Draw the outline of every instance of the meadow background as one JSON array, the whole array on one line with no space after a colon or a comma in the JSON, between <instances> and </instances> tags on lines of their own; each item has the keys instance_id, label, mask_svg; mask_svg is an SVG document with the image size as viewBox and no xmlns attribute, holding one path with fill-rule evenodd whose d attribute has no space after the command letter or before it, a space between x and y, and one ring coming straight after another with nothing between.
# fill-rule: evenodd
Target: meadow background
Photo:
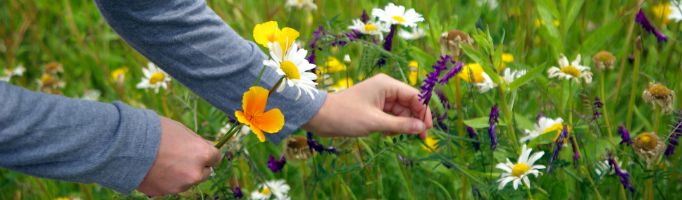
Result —
<instances>
[{"instance_id":1,"label":"meadow background","mask_svg":"<svg viewBox=\"0 0 682 200\"><path fill-rule=\"evenodd\" d=\"M398 40L395 55L403 57L387 67L370 69L359 62L366 53L363 45L330 48L320 52L318 66L330 56L340 59L347 53L353 59L347 66L350 73L332 74L332 79L348 76L356 82L375 73L383 72L406 82L407 61L416 60L421 69L429 73L440 53L439 37L442 32L457 29L470 33L480 30L489 33L496 48L513 55L514 60L509 67L537 72L514 92L513 115L516 132L520 135L523 129L531 129L539 112L549 116L565 116L556 105L563 101L564 85L547 77L547 69L556 65L560 54L566 54L570 60L578 54L583 55L583 63L591 67L596 81L578 89L569 101L573 102L576 121L575 130L581 138L583 152L580 164L572 164L570 148L564 149L554 171L532 179L532 190L497 189L497 180L500 174L494 165L508 158L515 162L518 155L505 133L500 134L498 149L491 152L485 130L489 109L499 98L493 94L480 94L465 86L463 103L467 117L458 117L453 111L447 118L448 133L440 129L431 132L438 138L439 150L428 152L419 139L403 136L388 139L377 134L367 138L349 139L318 138L323 144L337 147L339 154L318 154L306 161L289 161L282 173L271 173L266 166L268 155L281 155L285 144L259 143L252 134L242 142L249 155L238 154L217 169L217 176L185 193L165 198L205 199L214 197L227 198L231 196L230 189L238 183L247 195L263 180L285 179L292 189L289 194L295 199L514 199L532 197L536 199L604 199L644 198L645 181L655 180L654 199L675 199L682 189L681 163L678 152L652 171L645 169L631 151L621 145L616 130L617 125L624 123L634 136L643 131L656 131L664 140L670 131L668 125L679 119L671 114L656 118L654 109L640 97L650 81L662 83L679 95L682 90L682 44L678 38L682 33L679 22L663 23L652 11L653 6L669 1L657 0L566 0L500 1L496 9L478 5L476 1L356 0L316 0L318 10L310 11L284 7L284 1L264 0L243 1L235 0L208 0L209 4L230 26L247 39L252 40L251 31L255 24L273 20L300 31L302 43L307 44L313 36L312 32L321 25L332 31L341 32L365 11L392 2L414 9L426 19L419 25L426 29L426 37L415 41ZM151 109L162 115L179 121L205 138L213 140L229 119L224 114L193 94L174 80L170 90L162 90L159 94L135 88L148 61L124 42L103 20L92 1L40 1L6 0L0 3L0 68L7 69L22 65L27 69L23 76L12 78L11 83L37 92L46 66L60 64L64 68L58 77L66 86L51 92L79 99L98 90L100 102L122 101L135 107ZM140 194L124 196L96 185L70 183L32 177L0 168L0 199L49 199L64 198L99 199L146 198ZM598 176L594 174L595 163L604 160L608 150L616 151L625 164L635 188L635 193L624 192L617 176ZM606 137L604 122L592 123L592 101L599 93L600 79L604 80L607 98L602 99L607 105L613 138ZM650 34L640 28L633 20L640 6L655 25L669 37L668 42L660 43ZM596 70L591 60L592 55L601 50L613 52L616 57L615 69L607 72ZM474 151L470 140L457 131L456 121L461 118L468 125L478 128L482 151ZM552 151L551 142L533 147L546 153L540 162L546 165ZM118 69L125 69L125 80L119 84L111 75ZM635 41L640 41L641 51L633 54ZM682 101L675 101L674 109L682 108ZM420 85L425 74L420 74L415 87ZM640 73L633 73L636 64Z\"/></svg>"}]
</instances>

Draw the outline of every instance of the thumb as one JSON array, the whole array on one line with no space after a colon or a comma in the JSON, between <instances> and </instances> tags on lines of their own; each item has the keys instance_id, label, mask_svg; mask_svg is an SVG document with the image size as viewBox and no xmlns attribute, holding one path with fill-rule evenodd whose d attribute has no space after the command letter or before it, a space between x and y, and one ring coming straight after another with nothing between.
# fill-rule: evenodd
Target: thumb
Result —
<instances>
[{"instance_id":1,"label":"thumb","mask_svg":"<svg viewBox=\"0 0 682 200\"><path fill-rule=\"evenodd\" d=\"M375 128L379 131L397 133L401 133L418 134L425 131L426 127L422 120L416 118L390 115L381 111L376 121L379 122Z\"/></svg>"}]
</instances>

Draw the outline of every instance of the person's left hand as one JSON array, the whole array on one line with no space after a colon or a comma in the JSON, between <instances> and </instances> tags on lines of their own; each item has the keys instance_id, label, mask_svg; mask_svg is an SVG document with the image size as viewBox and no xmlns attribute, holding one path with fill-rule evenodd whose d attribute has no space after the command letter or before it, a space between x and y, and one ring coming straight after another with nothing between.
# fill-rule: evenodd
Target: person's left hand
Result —
<instances>
[{"instance_id":1,"label":"person's left hand","mask_svg":"<svg viewBox=\"0 0 682 200\"><path fill-rule=\"evenodd\" d=\"M419 91L412 87L383 74L379 74L340 92L328 94L327 98L320 110L303 128L319 135L324 136L358 137L367 135L372 132L383 132L390 135L402 133L419 134L424 139L427 129L432 128L432 119L430 109L419 101L418 96Z\"/></svg>"}]
</instances>

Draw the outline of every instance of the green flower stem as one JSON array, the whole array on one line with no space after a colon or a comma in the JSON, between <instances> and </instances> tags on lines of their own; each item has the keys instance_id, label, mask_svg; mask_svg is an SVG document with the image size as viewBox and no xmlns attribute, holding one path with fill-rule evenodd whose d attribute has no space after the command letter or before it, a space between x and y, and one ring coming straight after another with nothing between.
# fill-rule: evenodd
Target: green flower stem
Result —
<instances>
[{"instance_id":1,"label":"green flower stem","mask_svg":"<svg viewBox=\"0 0 682 200\"><path fill-rule=\"evenodd\" d=\"M661 111L662 113L660 106L655 106L655 111L654 118L655 116L654 123L653 132L657 134L659 133L661 118Z\"/></svg>"},{"instance_id":2,"label":"green flower stem","mask_svg":"<svg viewBox=\"0 0 682 200\"><path fill-rule=\"evenodd\" d=\"M269 97L283 82L285 78L285 76L282 76L269 91L268 96Z\"/></svg>"},{"instance_id":3,"label":"green flower stem","mask_svg":"<svg viewBox=\"0 0 682 200\"><path fill-rule=\"evenodd\" d=\"M629 103L628 101L626 120L626 128L631 131L632 125L632 119L633 111L635 104L635 99L637 95L637 85L640 73L639 74L639 70L641 59L641 57L639 49L635 48L634 55L634 68L632 74L632 80L630 92Z\"/></svg>"},{"instance_id":4,"label":"green flower stem","mask_svg":"<svg viewBox=\"0 0 682 200\"><path fill-rule=\"evenodd\" d=\"M605 71L602 71L600 79L600 93L603 109L603 114L606 127L609 138L609 140L612 140L613 138L612 130L609 118L607 106L606 101L607 103L607 97L605 93Z\"/></svg>"},{"instance_id":5,"label":"green flower stem","mask_svg":"<svg viewBox=\"0 0 682 200\"><path fill-rule=\"evenodd\" d=\"M498 87L500 93L502 105L501 104L503 111L504 109L504 115L506 123L507 123L508 133L510 137L513 141L514 147L517 152L520 148L520 145L516 135L513 123L513 115L512 111L508 105L507 102L507 97L506 97L504 89L502 87Z\"/></svg>"},{"instance_id":6,"label":"green flower stem","mask_svg":"<svg viewBox=\"0 0 682 200\"><path fill-rule=\"evenodd\" d=\"M219 149L238 131L240 131L243 125L244 124L240 124L236 126L233 125L228 131L228 133L221 137L215 145L216 148Z\"/></svg>"},{"instance_id":7,"label":"green flower stem","mask_svg":"<svg viewBox=\"0 0 682 200\"><path fill-rule=\"evenodd\" d=\"M529 200L533 200L534 198L531 191L530 186L526 186L526 190L528 195Z\"/></svg>"}]
</instances>

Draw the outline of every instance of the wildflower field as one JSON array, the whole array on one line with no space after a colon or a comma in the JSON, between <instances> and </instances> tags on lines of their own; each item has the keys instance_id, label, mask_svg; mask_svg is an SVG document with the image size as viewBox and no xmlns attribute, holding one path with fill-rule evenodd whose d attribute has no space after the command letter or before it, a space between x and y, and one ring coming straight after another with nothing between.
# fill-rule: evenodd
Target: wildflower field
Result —
<instances>
[{"instance_id":1,"label":"wildflower field","mask_svg":"<svg viewBox=\"0 0 682 200\"><path fill-rule=\"evenodd\" d=\"M678 140L682 132L682 101L677 100L682 89L682 3L678 0L536 0L532 1L472 0L423 1L409 0L208 0L208 5L242 37L259 45L268 58L258 67L275 69L282 78L274 88L255 86L244 92L243 109L230 113L224 113L194 94L125 43L107 24L92 1L39 1L5 0L0 5L0 79L36 91L101 102L121 101L136 107L154 110L159 114L179 121L220 148L225 157L208 180L184 193L162 198L175 199L596 199L680 199L682 170ZM424 135L386 136L380 132L363 138L325 138L300 130L277 144L263 136L278 133L286 119L278 108L264 109L270 93L289 87L298 88L298 98L310 98L316 90L339 92L381 72L420 90L419 100L431 109L435 126ZM147 199L144 194L137 192L128 197L97 185L71 183L33 177L0 168L0 199Z\"/></svg>"}]
</instances>

